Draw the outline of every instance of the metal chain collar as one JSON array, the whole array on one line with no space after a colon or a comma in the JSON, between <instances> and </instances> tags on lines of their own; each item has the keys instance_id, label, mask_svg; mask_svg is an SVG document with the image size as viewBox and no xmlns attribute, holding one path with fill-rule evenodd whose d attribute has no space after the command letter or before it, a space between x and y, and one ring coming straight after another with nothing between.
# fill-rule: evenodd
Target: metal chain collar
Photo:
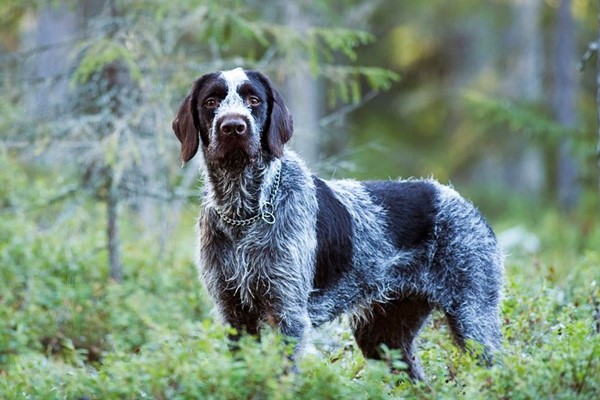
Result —
<instances>
[{"instance_id":1,"label":"metal chain collar","mask_svg":"<svg viewBox=\"0 0 600 400\"><path fill-rule=\"evenodd\" d=\"M217 208L215 208L215 211L224 222L230 225L238 227L243 227L251 225L260 219L270 225L274 224L276 220L274 213L275 212L274 203L276 197L279 189L282 165L280 164L275 176L274 182L269 199L269 200L262 205L259 212L251 218L240 220L230 218Z\"/></svg>"}]
</instances>

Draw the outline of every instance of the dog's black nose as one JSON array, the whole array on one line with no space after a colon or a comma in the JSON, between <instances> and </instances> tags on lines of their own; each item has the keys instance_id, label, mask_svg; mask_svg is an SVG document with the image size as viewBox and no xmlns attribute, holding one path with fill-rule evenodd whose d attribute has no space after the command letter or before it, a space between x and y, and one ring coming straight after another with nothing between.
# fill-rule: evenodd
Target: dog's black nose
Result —
<instances>
[{"instance_id":1,"label":"dog's black nose","mask_svg":"<svg viewBox=\"0 0 600 400\"><path fill-rule=\"evenodd\" d=\"M220 125L220 129L221 133L228 135L234 133L241 134L239 135L245 134L247 129L247 125L245 121L241 118L237 117L231 117L223 120Z\"/></svg>"}]
</instances>

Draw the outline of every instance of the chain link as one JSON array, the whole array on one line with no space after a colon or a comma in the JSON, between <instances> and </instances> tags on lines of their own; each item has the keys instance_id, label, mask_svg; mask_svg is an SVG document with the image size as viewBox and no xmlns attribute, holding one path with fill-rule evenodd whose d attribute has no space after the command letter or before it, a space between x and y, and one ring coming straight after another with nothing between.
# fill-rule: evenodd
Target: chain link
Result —
<instances>
[{"instance_id":1,"label":"chain link","mask_svg":"<svg viewBox=\"0 0 600 400\"><path fill-rule=\"evenodd\" d=\"M273 186L271 190L271 193L268 201L261 206L259 213L250 218L241 220L233 219L227 216L220 210L216 207L215 211L224 222L230 225L238 227L245 227L250 225L261 219L268 224L272 225L276 221L274 204L279 189L282 165L280 164L276 173Z\"/></svg>"}]
</instances>

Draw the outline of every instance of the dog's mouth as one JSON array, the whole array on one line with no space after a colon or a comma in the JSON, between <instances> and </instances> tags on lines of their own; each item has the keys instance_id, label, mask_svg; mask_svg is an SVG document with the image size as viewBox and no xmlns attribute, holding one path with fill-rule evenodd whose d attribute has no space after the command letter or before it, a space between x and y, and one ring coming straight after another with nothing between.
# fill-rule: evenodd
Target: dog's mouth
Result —
<instances>
[{"instance_id":1,"label":"dog's mouth","mask_svg":"<svg viewBox=\"0 0 600 400\"><path fill-rule=\"evenodd\" d=\"M215 150L209 160L206 160L211 164L220 167L232 172L240 172L246 167L255 163L258 157L258 152L249 152L248 149L242 146L216 146Z\"/></svg>"},{"instance_id":2,"label":"dog's mouth","mask_svg":"<svg viewBox=\"0 0 600 400\"><path fill-rule=\"evenodd\" d=\"M247 118L239 115L228 115L218 119L213 123L211 135L213 139L209 145L206 157L208 162L214 165L218 165L229 170L238 169L254 163L258 157L260 152L260 142L256 137L253 126Z\"/></svg>"}]
</instances>

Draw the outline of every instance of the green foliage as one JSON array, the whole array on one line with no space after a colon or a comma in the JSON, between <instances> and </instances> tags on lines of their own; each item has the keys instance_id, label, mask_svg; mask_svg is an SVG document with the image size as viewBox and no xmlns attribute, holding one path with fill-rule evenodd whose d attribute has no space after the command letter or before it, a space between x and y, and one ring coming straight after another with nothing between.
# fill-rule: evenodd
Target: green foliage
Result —
<instances>
[{"instance_id":1,"label":"green foliage","mask_svg":"<svg viewBox=\"0 0 600 400\"><path fill-rule=\"evenodd\" d=\"M100 72L109 64L118 63L124 63L135 83L141 79L141 72L133 56L133 53L123 45L112 40L106 39L102 39L93 43L85 50L77 68L72 75L71 82L73 86L79 84L84 84L88 82L93 74Z\"/></svg>"},{"instance_id":2,"label":"green foliage","mask_svg":"<svg viewBox=\"0 0 600 400\"><path fill-rule=\"evenodd\" d=\"M121 285L109 281L100 222L105 211L86 204L66 215L60 203L41 208L41 200L55 198L53 184L4 155L0 159L0 313L0 398L28 398L43 399L66 398L115 399L122 398L307 399L470 398L474 399L595 398L600 391L600 336L598 325L600 290L600 253L594 246L600 236L597 224L587 228L587 240L578 233L587 218L576 219L566 227L553 211L526 218L509 211L516 221L538 228L543 252L507 257L507 288L503 309L505 347L492 368L479 366L476 359L457 350L439 313L424 330L418 347L428 381L412 384L403 373L390 374L388 364L402 368L397 352L388 350L384 362L365 361L346 331L338 340L342 347L306 356L299 361L300 374L290 372L289 347L270 328L265 330L260 341L244 335L234 347L228 340L229 329L209 319L209 306L190 260L194 245L192 235L183 229L183 238L173 243L167 253L160 255L152 239L139 234L134 224L128 228L124 255L125 276ZM494 225L511 225L515 221L507 220ZM136 221L132 213L127 220Z\"/></svg>"},{"instance_id":3,"label":"green foliage","mask_svg":"<svg viewBox=\"0 0 600 400\"><path fill-rule=\"evenodd\" d=\"M578 133L577 131L565 127L532 105L519 104L508 99L496 98L488 97L476 92L467 92L464 96L474 115L478 120L486 124L489 129L501 130L515 134L519 134L526 135L528 138L547 143L550 142L555 143L561 138Z\"/></svg>"},{"instance_id":4,"label":"green foliage","mask_svg":"<svg viewBox=\"0 0 600 400\"><path fill-rule=\"evenodd\" d=\"M360 83L363 76L371 89L377 91L389 89L392 83L400 79L399 75L392 71L380 68L372 67L354 67L332 66L327 66L322 68L322 76L332 82L332 86L328 91L328 102L330 107L334 107L338 99L345 103L358 103L361 99L363 95Z\"/></svg>"},{"instance_id":5,"label":"green foliage","mask_svg":"<svg viewBox=\"0 0 600 400\"><path fill-rule=\"evenodd\" d=\"M548 111L538 104L526 103L505 98L495 98L472 91L462 94L469 114L477 125L478 136L480 136L479 142L485 141L489 142L494 141L499 144L510 139L525 140L528 146L536 145L544 150L548 159L556 159L557 150L562 143L568 143L570 152L578 164L579 184L593 194L597 194L597 129L593 130L583 124L577 127L568 127L561 124L554 119ZM550 175L554 172L552 168L548 168ZM476 136L469 132L472 139Z\"/></svg>"},{"instance_id":6,"label":"green foliage","mask_svg":"<svg viewBox=\"0 0 600 400\"><path fill-rule=\"evenodd\" d=\"M374 36L368 32L353 30L345 28L313 28L310 32L310 34L322 40L326 46L325 48L334 51L340 51L352 61L356 61L357 56L355 50L359 46L367 44L374 41Z\"/></svg>"},{"instance_id":7,"label":"green foliage","mask_svg":"<svg viewBox=\"0 0 600 400\"><path fill-rule=\"evenodd\" d=\"M373 101L378 103L362 117L370 128L361 130L371 144L374 132L394 132L381 140L392 160L400 160L403 175L435 172L441 178L450 177L481 150L484 141L499 143L498 132L514 134L553 148L559 139L575 133L556 124L540 106L487 98L472 91L457 102L459 89L439 85L454 80L451 68L470 71L459 59L464 53L447 54L446 48L472 48L473 42L456 41L447 25L471 21L473 6L484 23L500 20L509 7L472 1L434 8L415 1L386 4L379 12L394 16L393 24L385 57L368 53L375 36L365 31L344 26L341 10L354 0L316 3L320 14L338 14L336 19L313 19L314 25L299 30L257 14L255 3L236 0L115 1L117 15L98 22L88 41L75 43L76 64L65 80L72 82L66 112L50 112L39 122L27 107L27 94L51 87L57 76L34 86L17 74L30 55L10 55L2 76L6 97L0 104L0 174L0 398L180 399L195 398L233 399L246 398L304 399L468 398L478 399L597 398L600 393L600 274L600 232L596 194L569 216L559 214L537 199L532 202L496 191L482 205L494 211L496 231L521 223L540 237L540 253L516 252L507 258L507 289L503 309L505 345L494 366L486 369L454 346L441 316L436 314L424 330L418 349L428 381L412 384L403 373L391 374L387 366L403 367L396 351L384 348L385 361L366 361L347 332L336 338L341 346L299 360L300 374L291 372L289 349L280 336L267 329L260 340L245 336L234 346L228 339L229 330L209 318L209 305L192 262L193 227L184 225L162 246L141 228L142 202L121 205L124 277L121 285L110 281L104 228L106 210L95 200L106 197L106 169L111 170L112 185L123 182L122 195L169 195L172 171L164 166L177 156L168 147L173 109L198 73L240 65L260 68L280 82L287 74L311 72L325 86L329 107L360 102L365 91L387 90L400 76L386 69L362 66L362 60L383 60L402 68L401 92ZM0 25L5 49L15 49L19 18L44 5L38 1L0 1ZM590 0L575 2L577 14L595 27ZM116 64L128 79L107 84L103 72ZM410 150L397 151L399 133L409 145L421 143L425 157ZM36 140L14 159L3 149ZM54 141L77 145L62 153L52 152ZM359 165L382 164L369 150ZM484 53L467 56L467 63L488 59ZM197 204L182 213L194 220ZM579 148L592 150L588 137ZM39 163L31 163L31 157L45 155ZM595 105L589 106L586 115L595 115ZM70 10L78 6L76 1L67 1ZM54 167L57 158L68 161ZM66 2L52 1L57 9ZM457 112L466 104L468 113Z\"/></svg>"}]
</instances>

